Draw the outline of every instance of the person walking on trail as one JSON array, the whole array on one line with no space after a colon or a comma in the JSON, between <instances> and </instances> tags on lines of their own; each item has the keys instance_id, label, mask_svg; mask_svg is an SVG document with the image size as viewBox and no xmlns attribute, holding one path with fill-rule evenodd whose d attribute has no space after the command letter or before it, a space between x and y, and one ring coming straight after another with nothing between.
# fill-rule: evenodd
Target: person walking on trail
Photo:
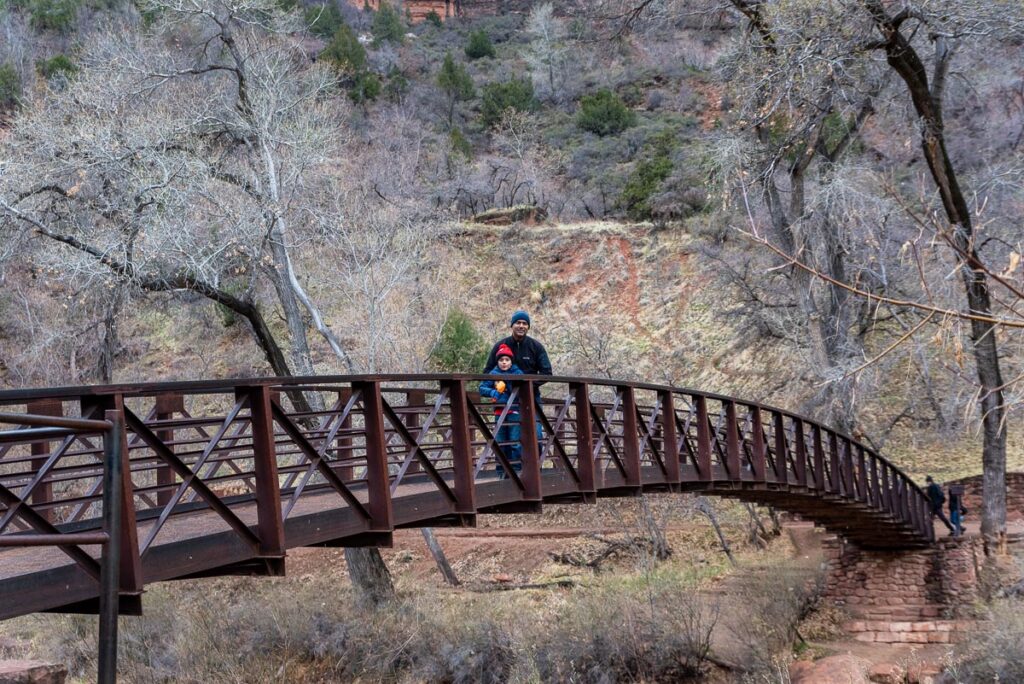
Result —
<instances>
[{"instance_id":1,"label":"person walking on trail","mask_svg":"<svg viewBox=\"0 0 1024 684\"><path fill-rule=\"evenodd\" d=\"M943 505L946 499L941 486L934 482L933 478L929 474L926 478L927 487L926 494L929 500L931 514L932 518L938 517L952 534L954 534L954 528L943 512Z\"/></svg>"},{"instance_id":2,"label":"person walking on trail","mask_svg":"<svg viewBox=\"0 0 1024 684\"><path fill-rule=\"evenodd\" d=\"M497 421L505 410L505 406L513 400L495 436L498 445L517 474L522 472L520 433L520 423L518 399L512 400L512 396L511 387L503 380L484 380L479 387L480 394L495 401L497 405L494 411ZM513 363L513 353L508 345L500 344L496 352L497 364L489 375L522 375L522 370ZM506 475L504 467L499 460L496 469L498 479L505 479Z\"/></svg>"},{"instance_id":3,"label":"person walking on trail","mask_svg":"<svg viewBox=\"0 0 1024 684\"><path fill-rule=\"evenodd\" d=\"M967 512L963 505L962 500L964 489L963 485L958 484L948 486L949 498L948 496L949 518L953 528L953 536L958 537L963 535L962 517Z\"/></svg>"}]
</instances>

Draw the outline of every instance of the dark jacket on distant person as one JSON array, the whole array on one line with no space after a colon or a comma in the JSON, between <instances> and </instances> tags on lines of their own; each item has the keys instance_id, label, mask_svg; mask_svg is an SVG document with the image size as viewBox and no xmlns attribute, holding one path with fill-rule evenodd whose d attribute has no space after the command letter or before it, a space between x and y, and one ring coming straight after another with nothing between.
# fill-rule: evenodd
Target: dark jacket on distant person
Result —
<instances>
[{"instance_id":1,"label":"dark jacket on distant person","mask_svg":"<svg viewBox=\"0 0 1024 684\"><path fill-rule=\"evenodd\" d=\"M927 485L926 493L930 502L932 512L941 511L943 503L945 502L945 495L940 485L934 482Z\"/></svg>"},{"instance_id":2,"label":"dark jacket on distant person","mask_svg":"<svg viewBox=\"0 0 1024 684\"><path fill-rule=\"evenodd\" d=\"M508 336L495 344L490 353L483 373L490 373L497 365L496 353L499 347L503 344L507 345L513 352L513 363L520 369L523 374L532 375L552 375L552 367L546 350L542 344L534 338L527 336L520 341L516 341L514 336Z\"/></svg>"}]
</instances>

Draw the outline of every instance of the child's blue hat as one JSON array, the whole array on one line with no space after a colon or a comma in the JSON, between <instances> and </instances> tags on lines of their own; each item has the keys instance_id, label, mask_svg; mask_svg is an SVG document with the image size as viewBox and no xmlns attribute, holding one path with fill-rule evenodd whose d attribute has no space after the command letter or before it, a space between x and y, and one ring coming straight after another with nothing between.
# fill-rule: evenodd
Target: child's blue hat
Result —
<instances>
[{"instance_id":1,"label":"child's blue hat","mask_svg":"<svg viewBox=\"0 0 1024 684\"><path fill-rule=\"evenodd\" d=\"M532 326L531 321L529 314L523 310L517 310L512 316L511 320L510 327L519 321L525 321L528 326Z\"/></svg>"}]
</instances>

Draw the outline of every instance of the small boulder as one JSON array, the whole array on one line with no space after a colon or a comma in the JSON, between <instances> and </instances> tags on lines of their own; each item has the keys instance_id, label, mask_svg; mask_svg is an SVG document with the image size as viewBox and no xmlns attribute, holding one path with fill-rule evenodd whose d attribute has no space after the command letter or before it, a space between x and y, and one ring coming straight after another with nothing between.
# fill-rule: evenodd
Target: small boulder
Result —
<instances>
[{"instance_id":1,"label":"small boulder","mask_svg":"<svg viewBox=\"0 0 1024 684\"><path fill-rule=\"evenodd\" d=\"M810 667L793 663L799 667L790 667L790 676L792 684L869 684L866 674L871 662L859 657L850 655L836 655L826 657L808 664Z\"/></svg>"},{"instance_id":2,"label":"small boulder","mask_svg":"<svg viewBox=\"0 0 1024 684\"><path fill-rule=\"evenodd\" d=\"M64 666L39 661L23 660L0 661L0 684L64 684L68 672Z\"/></svg>"},{"instance_id":3,"label":"small boulder","mask_svg":"<svg viewBox=\"0 0 1024 684\"><path fill-rule=\"evenodd\" d=\"M880 663L871 667L869 674L870 681L876 684L902 684L904 681L904 673L902 667L893 663Z\"/></svg>"}]
</instances>

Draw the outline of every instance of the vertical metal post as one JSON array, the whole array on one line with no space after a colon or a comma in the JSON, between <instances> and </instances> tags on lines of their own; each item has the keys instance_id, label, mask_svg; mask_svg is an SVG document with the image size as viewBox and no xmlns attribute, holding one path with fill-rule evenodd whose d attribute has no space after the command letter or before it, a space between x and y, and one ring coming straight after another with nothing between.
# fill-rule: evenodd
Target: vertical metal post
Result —
<instances>
[{"instance_id":1,"label":"vertical metal post","mask_svg":"<svg viewBox=\"0 0 1024 684\"><path fill-rule=\"evenodd\" d=\"M421 426L422 416L418 411L411 411L404 414L401 421L408 427L410 432L414 437L418 436L419 430L417 429ZM405 393L406 407L419 407L425 405L426 397L425 391L416 389L418 390L410 390ZM407 475L421 472L421 466L418 459L412 459L406 472Z\"/></svg>"},{"instance_id":2,"label":"vertical metal post","mask_svg":"<svg viewBox=\"0 0 1024 684\"><path fill-rule=\"evenodd\" d=\"M337 452L336 461L342 463L349 463L336 468L339 478L345 483L352 482L354 474L351 464L352 456L352 439L350 433L352 422L350 414L342 422L336 442L338 451ZM342 411L347 406L352 394L351 389L343 389L338 392L338 401Z\"/></svg>"},{"instance_id":3,"label":"vertical metal post","mask_svg":"<svg viewBox=\"0 0 1024 684\"><path fill-rule=\"evenodd\" d=\"M132 478L130 456L124 417L124 401L122 393L82 398L82 416L89 415L96 406L105 412L114 411L118 414L120 430L120 442L119 451L121 462L120 478L119 513L120 560L118 576L121 594L141 594L143 587L143 580L134 502L134 484Z\"/></svg>"},{"instance_id":4,"label":"vertical metal post","mask_svg":"<svg viewBox=\"0 0 1024 684\"><path fill-rule=\"evenodd\" d=\"M711 463L711 440L709 420L706 399L700 395L693 395L693 402L696 410L698 451L697 458L700 481L708 481L712 480Z\"/></svg>"},{"instance_id":5,"label":"vertical metal post","mask_svg":"<svg viewBox=\"0 0 1024 684\"><path fill-rule=\"evenodd\" d=\"M775 445L775 482L783 484L788 483L788 445L785 433L785 424L784 417L779 411L773 411L773 429Z\"/></svg>"},{"instance_id":6,"label":"vertical metal post","mask_svg":"<svg viewBox=\"0 0 1024 684\"><path fill-rule=\"evenodd\" d=\"M468 403L464 381L460 380L444 381L441 385L448 389L451 414L452 447L454 479L454 491L456 498L457 513L464 515L476 515L474 479L474 453L471 439Z\"/></svg>"},{"instance_id":7,"label":"vertical metal post","mask_svg":"<svg viewBox=\"0 0 1024 684\"><path fill-rule=\"evenodd\" d=\"M121 546L122 506L122 451L124 430L123 417L119 411L107 410L104 417L111 425L104 437L103 478L103 526L108 538L102 550L100 583L98 683L103 684L115 684L117 671L119 592L119 573Z\"/></svg>"},{"instance_id":8,"label":"vertical metal post","mask_svg":"<svg viewBox=\"0 0 1024 684\"><path fill-rule=\"evenodd\" d=\"M593 452L593 444L591 414L588 390L588 385L581 383L575 383L569 386L574 396L577 464L577 469L581 482L581 488L584 493L592 493L596 491L595 464Z\"/></svg>"},{"instance_id":9,"label":"vertical metal post","mask_svg":"<svg viewBox=\"0 0 1024 684\"><path fill-rule=\"evenodd\" d=\"M798 485L803 486L807 486L807 455L806 440L803 421L798 418L793 418L792 421L794 433L795 467L796 480Z\"/></svg>"},{"instance_id":10,"label":"vertical metal post","mask_svg":"<svg viewBox=\"0 0 1024 684\"><path fill-rule=\"evenodd\" d=\"M821 434L821 428L816 424L812 424L811 428L814 469L814 488L820 492L826 492L826 480L824 451Z\"/></svg>"},{"instance_id":11,"label":"vertical metal post","mask_svg":"<svg viewBox=\"0 0 1024 684\"><path fill-rule=\"evenodd\" d=\"M63 404L61 400L45 399L29 401L26 408L29 414L58 417L63 417ZM52 443L48 442L32 443L31 448L32 458L31 462L33 471L38 472L43 466L49 457ZM31 504L48 504L53 501L53 485L48 477L37 485L31 496ZM48 522L54 522L53 508L47 507L36 511Z\"/></svg>"},{"instance_id":12,"label":"vertical metal post","mask_svg":"<svg viewBox=\"0 0 1024 684\"><path fill-rule=\"evenodd\" d=\"M766 482L766 448L763 429L761 412L758 406L752 405L748 407L751 426L752 467L755 480L759 482Z\"/></svg>"},{"instance_id":13,"label":"vertical metal post","mask_svg":"<svg viewBox=\"0 0 1024 684\"><path fill-rule=\"evenodd\" d=\"M843 480L838 443L838 438L835 432L828 430L828 443L830 462L829 492L838 495L842 494Z\"/></svg>"},{"instance_id":14,"label":"vertical metal post","mask_svg":"<svg viewBox=\"0 0 1024 684\"><path fill-rule=\"evenodd\" d=\"M862 502L869 502L870 498L868 473L864 450L861 445L857 445L858 494L857 501Z\"/></svg>"},{"instance_id":15,"label":"vertical metal post","mask_svg":"<svg viewBox=\"0 0 1024 684\"><path fill-rule=\"evenodd\" d=\"M626 469L626 485L632 487L640 487L642 483L641 476L640 444L639 439L636 408L635 393L632 387L627 386L620 389L623 395L622 404L624 465Z\"/></svg>"},{"instance_id":16,"label":"vertical metal post","mask_svg":"<svg viewBox=\"0 0 1024 684\"><path fill-rule=\"evenodd\" d=\"M387 458L382 396L380 382L376 381L355 382L352 386L360 391L364 412L366 451L368 509L371 519L371 531L392 531L392 505L390 493L390 481Z\"/></svg>"},{"instance_id":17,"label":"vertical metal post","mask_svg":"<svg viewBox=\"0 0 1024 684\"><path fill-rule=\"evenodd\" d=\"M871 485L870 489L871 505L881 511L884 507L881 480L881 474L878 467L878 459L872 454L870 460L870 469Z\"/></svg>"},{"instance_id":18,"label":"vertical metal post","mask_svg":"<svg viewBox=\"0 0 1024 684\"><path fill-rule=\"evenodd\" d=\"M740 438L737 420L736 404L731 401L724 401L726 440L726 468L729 479L740 480L741 474Z\"/></svg>"},{"instance_id":19,"label":"vertical metal post","mask_svg":"<svg viewBox=\"0 0 1024 684\"><path fill-rule=\"evenodd\" d=\"M249 406L253 447L258 532L261 556L272 558L283 558L285 553L285 541L273 419L271 390L267 385L236 388L236 397L246 397Z\"/></svg>"},{"instance_id":20,"label":"vertical metal post","mask_svg":"<svg viewBox=\"0 0 1024 684\"><path fill-rule=\"evenodd\" d=\"M177 413L181 413L184 409L184 396L176 393L163 393L157 395L155 399L155 418L159 421L169 420ZM176 478L170 466L164 463L157 466L156 480L159 488L157 492L157 503L162 506L166 505L172 498ZM175 432L173 428L164 428L156 431L156 435L172 452L176 449L174 444Z\"/></svg>"},{"instance_id":21,"label":"vertical metal post","mask_svg":"<svg viewBox=\"0 0 1024 684\"><path fill-rule=\"evenodd\" d=\"M855 500L856 496L855 471L853 455L853 448L851 442L847 439L843 439L842 455L843 471L844 475L843 482L843 496L848 499Z\"/></svg>"},{"instance_id":22,"label":"vertical metal post","mask_svg":"<svg viewBox=\"0 0 1024 684\"><path fill-rule=\"evenodd\" d=\"M676 418L673 393L667 390L659 391L661 410L661 419L660 423L662 442L662 453L668 480L670 485L678 485L681 481L681 469L678 438L676 432Z\"/></svg>"},{"instance_id":23,"label":"vertical metal post","mask_svg":"<svg viewBox=\"0 0 1024 684\"><path fill-rule=\"evenodd\" d=\"M541 478L541 470L539 456L539 448L536 429L536 412L533 385L532 381L522 381L517 383L520 408L520 438L522 450L522 470L520 478L524 488L524 501L542 501Z\"/></svg>"}]
</instances>

